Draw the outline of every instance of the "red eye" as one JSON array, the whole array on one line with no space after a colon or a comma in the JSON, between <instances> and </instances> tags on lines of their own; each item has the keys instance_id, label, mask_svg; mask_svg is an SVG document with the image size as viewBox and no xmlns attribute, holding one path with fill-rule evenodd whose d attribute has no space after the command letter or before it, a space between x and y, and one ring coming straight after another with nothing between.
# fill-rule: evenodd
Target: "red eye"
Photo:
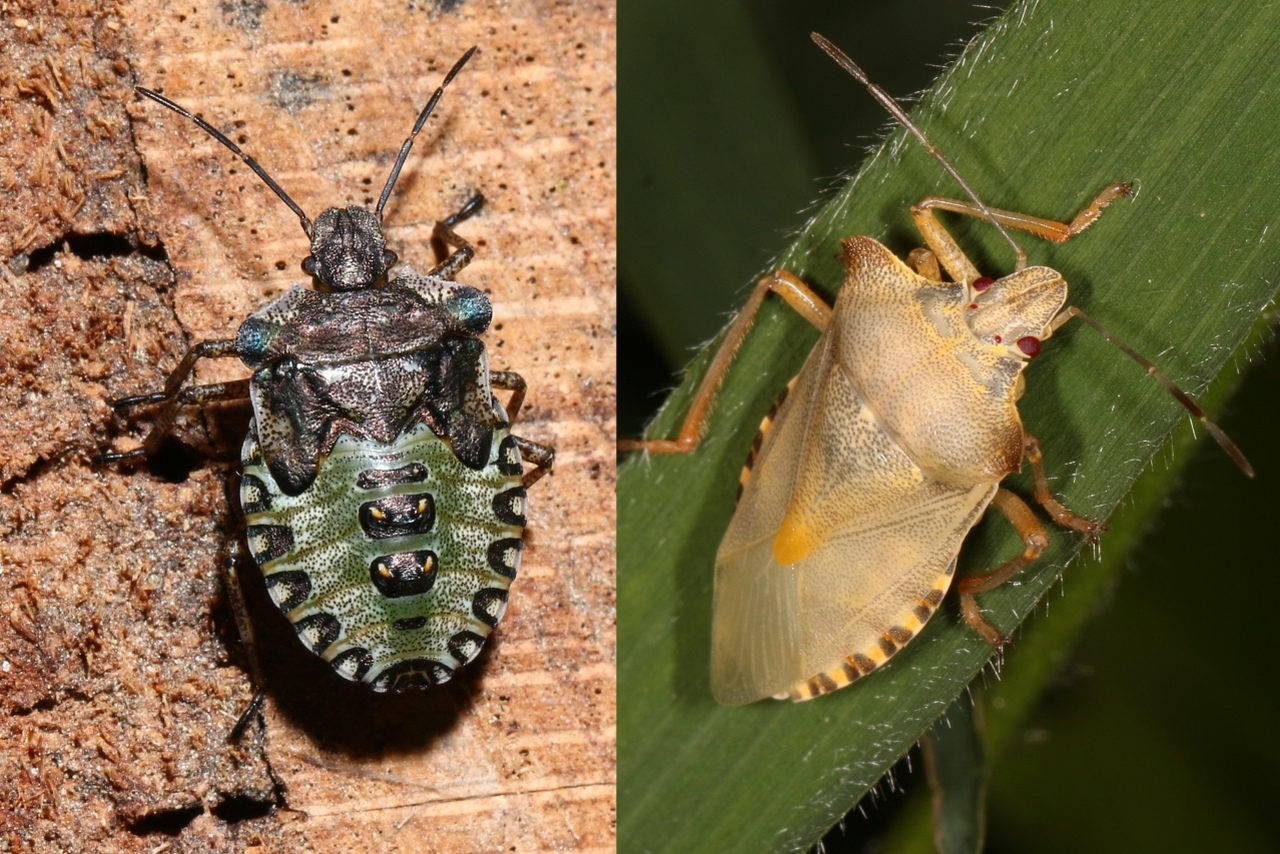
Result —
<instances>
[{"instance_id":1,"label":"red eye","mask_svg":"<svg viewBox=\"0 0 1280 854\"><path fill-rule=\"evenodd\" d=\"M1003 340L1001 335L995 335L993 339L994 343L997 344L1001 344Z\"/></svg>"},{"instance_id":2,"label":"red eye","mask_svg":"<svg viewBox=\"0 0 1280 854\"><path fill-rule=\"evenodd\" d=\"M983 276L977 278L972 281L971 286L973 290L980 293L984 291L994 284L995 280L988 277Z\"/></svg>"},{"instance_id":3,"label":"red eye","mask_svg":"<svg viewBox=\"0 0 1280 854\"><path fill-rule=\"evenodd\" d=\"M1029 358L1033 358L1039 354L1041 347L1041 340L1031 336L1027 336L1019 339L1016 343L1017 347Z\"/></svg>"}]
</instances>

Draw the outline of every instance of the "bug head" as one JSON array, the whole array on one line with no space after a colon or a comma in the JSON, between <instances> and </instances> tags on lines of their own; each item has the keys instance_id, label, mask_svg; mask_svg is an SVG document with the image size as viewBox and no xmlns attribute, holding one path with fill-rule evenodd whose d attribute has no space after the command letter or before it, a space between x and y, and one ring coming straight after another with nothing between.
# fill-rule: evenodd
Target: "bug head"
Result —
<instances>
[{"instance_id":1,"label":"bug head","mask_svg":"<svg viewBox=\"0 0 1280 854\"><path fill-rule=\"evenodd\" d=\"M965 320L973 335L990 345L1007 347L1011 355L1030 358L1038 354L1041 340L1050 336L1051 324L1066 302L1068 285L1060 274L1048 267L1032 266L997 279L980 277L969 284L970 300Z\"/></svg>"},{"instance_id":2,"label":"bug head","mask_svg":"<svg viewBox=\"0 0 1280 854\"><path fill-rule=\"evenodd\" d=\"M374 211L370 212L358 207L330 208L324 211L310 229L303 223L311 240L311 254L302 262L302 269L314 278L318 289L334 291L348 291L379 286L384 280L387 272L398 260L396 253L387 249L382 224L383 211L414 142L442 96L445 89L470 58L476 53L478 47L473 46L454 64L419 115L409 135L404 141Z\"/></svg>"},{"instance_id":3,"label":"bug head","mask_svg":"<svg viewBox=\"0 0 1280 854\"><path fill-rule=\"evenodd\" d=\"M330 208L321 213L310 229L311 253L302 262L302 270L314 278L317 289L327 291L350 291L374 287L381 283L390 267L398 260L396 253L387 249L380 217L362 208L353 206L345 208Z\"/></svg>"}]
</instances>

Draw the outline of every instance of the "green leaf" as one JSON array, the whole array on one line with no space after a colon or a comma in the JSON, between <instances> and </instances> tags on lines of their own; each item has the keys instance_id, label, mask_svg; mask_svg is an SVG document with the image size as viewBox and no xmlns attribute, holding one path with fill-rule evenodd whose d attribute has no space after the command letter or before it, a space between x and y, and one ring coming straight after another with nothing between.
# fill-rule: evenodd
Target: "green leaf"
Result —
<instances>
[{"instance_id":1,"label":"green leaf","mask_svg":"<svg viewBox=\"0 0 1280 854\"><path fill-rule=\"evenodd\" d=\"M934 843L939 854L978 854L983 850L985 829L986 766L982 742L981 707L976 706L971 696L962 694L934 724L922 740L933 803Z\"/></svg>"},{"instance_id":2,"label":"green leaf","mask_svg":"<svg viewBox=\"0 0 1280 854\"><path fill-rule=\"evenodd\" d=\"M1280 215L1280 148L1273 143L1280 116L1280 10L1253 3L1143 4L1044 0L1015 6L971 45L912 114L990 205L1067 219L1112 180L1134 177L1143 187L1137 200L1115 204L1088 233L1059 247L1022 240L1033 261L1060 269L1072 286L1072 300L1149 357L1187 390L1199 394L1253 331L1280 272L1269 238ZM946 608L881 672L835 695L804 704L764 702L741 708L719 708L707 689L711 588L715 549L732 512L738 474L761 418L816 341L816 334L777 300L769 300L722 389L702 447L688 458L636 458L622 466L619 488L619 848L625 851L795 850L810 846L866 792L982 669L991 651ZM1041 439L1052 485L1066 505L1087 516L1109 517L1146 467L1140 511L1102 544L1103 563L1076 561L1069 573L1103 580L1067 590L1078 626L1124 561L1123 550L1148 522L1188 455L1160 451L1185 414L1159 386L1088 329L1066 327L1027 371L1027 392L1020 405L1027 430ZM918 244L906 210L928 194L959 195L927 154L896 131L887 145L809 225L779 262L831 297L841 285L837 240L849 234L870 234L901 254ZM990 620L1007 632L1033 611L1081 545L1077 536L1054 529L1052 550L1020 580L980 598ZM1019 543L1000 519L978 525L961 554L961 572L987 569L1019 550ZM957 222L953 231L982 270L1007 270L1010 250L980 224ZM703 354L648 435L674 436L707 357ZM867 94L833 64L810 80L836 109ZM1060 637L1016 703L1025 715L1062 655ZM989 718L993 738L1012 739L1023 719ZM1013 477L1008 485L1029 496L1026 478ZM667 313L680 314L680 297L670 297ZM672 276L685 293L701 285Z\"/></svg>"}]
</instances>

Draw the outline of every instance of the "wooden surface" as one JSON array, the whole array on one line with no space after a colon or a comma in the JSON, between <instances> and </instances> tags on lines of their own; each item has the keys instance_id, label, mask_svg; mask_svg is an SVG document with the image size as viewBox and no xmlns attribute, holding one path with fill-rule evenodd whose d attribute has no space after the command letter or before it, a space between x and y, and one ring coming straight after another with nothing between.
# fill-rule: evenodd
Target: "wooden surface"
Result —
<instances>
[{"instance_id":1,"label":"wooden surface","mask_svg":"<svg viewBox=\"0 0 1280 854\"><path fill-rule=\"evenodd\" d=\"M614 849L614 503L615 53L613 4L281 2L59 3L56 17L34 0L0 11L0 186L8 207L0 225L0 840L12 850L59 851L600 851ZM89 458L109 441L124 449L138 442L148 422L118 425L105 405L113 397L157 388L191 342L232 336L242 317L305 278L297 267L308 246L295 216L241 163L187 121L133 94L134 83L158 90L203 116L254 155L312 217L328 206L376 202L398 147L445 71L473 43L481 50L451 85L417 142L385 213L389 245L419 270L432 265L431 226L479 190L488 197L484 213L459 228L478 252L459 278L491 295L496 317L486 340L492 368L521 372L531 389L516 432L557 447L556 471L532 489L525 557L506 617L475 664L442 689L389 698L341 681L300 645L251 572L246 580L262 664L270 684L264 720L234 749L224 739L252 692L248 664L216 574L218 555L235 526L224 491L249 414L242 404L190 415L154 466L93 468ZM245 376L235 359L201 370L201 382Z\"/></svg>"}]
</instances>

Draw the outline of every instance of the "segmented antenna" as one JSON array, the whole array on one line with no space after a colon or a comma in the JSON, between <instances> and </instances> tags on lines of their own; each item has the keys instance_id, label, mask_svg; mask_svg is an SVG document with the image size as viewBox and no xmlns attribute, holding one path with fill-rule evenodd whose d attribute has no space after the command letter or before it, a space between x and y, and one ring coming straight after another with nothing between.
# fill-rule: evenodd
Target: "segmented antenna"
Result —
<instances>
[{"instance_id":1,"label":"segmented antenna","mask_svg":"<svg viewBox=\"0 0 1280 854\"><path fill-rule=\"evenodd\" d=\"M299 218L302 227L309 239L312 232L310 219L296 202L276 182L254 158L244 152L226 136L197 115L193 114L176 103L157 93L141 86L134 86L137 92L182 116L191 120L215 139L239 157L250 169L256 173Z\"/></svg>"},{"instance_id":2,"label":"segmented antenna","mask_svg":"<svg viewBox=\"0 0 1280 854\"><path fill-rule=\"evenodd\" d=\"M1067 306L1051 325L1051 329L1056 330L1069 319L1076 318L1087 324L1114 346L1141 366L1146 373L1162 385L1206 430L1247 477L1252 478L1256 475L1253 467L1235 444L1217 424L1208 418L1196 402L1152 363L1100 323L1075 306Z\"/></svg>"},{"instance_id":3,"label":"segmented antenna","mask_svg":"<svg viewBox=\"0 0 1280 854\"><path fill-rule=\"evenodd\" d=\"M1016 258L1015 268L1021 271L1026 265L1026 254L994 216L990 210L936 146L932 144L925 134L909 117L903 108L883 89L877 85L839 48L820 34L813 32L810 37L819 47L866 88L869 92L891 115L896 121L917 138L930 155L935 158L979 208L985 217L999 232L1014 250Z\"/></svg>"},{"instance_id":4,"label":"segmented antenna","mask_svg":"<svg viewBox=\"0 0 1280 854\"><path fill-rule=\"evenodd\" d=\"M193 122L243 161L298 217L305 234L310 238L312 234L312 222L305 212L253 157L246 153L230 139L203 119L156 92L141 86L134 86L137 92ZM444 90L465 64L479 49L474 45L457 61L432 96L416 121L411 133L403 144L375 210L379 219L414 141L440 99Z\"/></svg>"},{"instance_id":5,"label":"segmented antenna","mask_svg":"<svg viewBox=\"0 0 1280 854\"><path fill-rule=\"evenodd\" d=\"M386 184L375 209L375 214L381 219L383 209L396 182L414 141L442 96L445 89L466 63L478 51L478 46L473 46L456 62L432 96L418 117L408 138L404 141Z\"/></svg>"}]
</instances>

